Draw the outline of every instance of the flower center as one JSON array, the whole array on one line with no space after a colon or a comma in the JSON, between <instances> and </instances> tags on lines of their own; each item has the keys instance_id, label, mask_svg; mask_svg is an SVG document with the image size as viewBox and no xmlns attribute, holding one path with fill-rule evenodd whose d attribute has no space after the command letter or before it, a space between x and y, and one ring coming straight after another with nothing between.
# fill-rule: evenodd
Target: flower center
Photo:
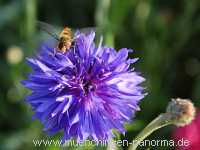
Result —
<instances>
[{"instance_id":1,"label":"flower center","mask_svg":"<svg viewBox=\"0 0 200 150\"><path fill-rule=\"evenodd\" d=\"M94 92L96 88L94 84L90 81L86 80L83 80L82 84L83 92L84 90L84 95L86 95L90 92Z\"/></svg>"}]
</instances>

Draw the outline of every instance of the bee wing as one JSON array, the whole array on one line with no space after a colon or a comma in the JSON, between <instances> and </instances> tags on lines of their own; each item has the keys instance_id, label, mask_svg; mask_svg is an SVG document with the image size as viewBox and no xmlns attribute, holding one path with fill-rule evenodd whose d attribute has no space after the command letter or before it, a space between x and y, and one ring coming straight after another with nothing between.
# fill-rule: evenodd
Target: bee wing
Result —
<instances>
[{"instance_id":1,"label":"bee wing","mask_svg":"<svg viewBox=\"0 0 200 150\"><path fill-rule=\"evenodd\" d=\"M41 21L37 21L37 25L39 29L46 32L57 40L59 40L59 37L57 33L58 33L58 30L53 26L47 23Z\"/></svg>"}]
</instances>

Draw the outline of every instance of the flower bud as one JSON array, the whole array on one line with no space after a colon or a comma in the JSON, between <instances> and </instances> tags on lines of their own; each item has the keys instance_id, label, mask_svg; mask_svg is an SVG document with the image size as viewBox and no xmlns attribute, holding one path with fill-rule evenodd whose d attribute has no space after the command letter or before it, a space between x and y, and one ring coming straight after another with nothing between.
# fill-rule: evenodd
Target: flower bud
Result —
<instances>
[{"instance_id":1,"label":"flower bud","mask_svg":"<svg viewBox=\"0 0 200 150\"><path fill-rule=\"evenodd\" d=\"M169 103L166 111L170 118L176 126L183 126L187 125L191 123L195 116L196 110L195 112L195 108L193 104L189 99L184 99L178 98L176 99L171 99L173 100Z\"/></svg>"}]
</instances>

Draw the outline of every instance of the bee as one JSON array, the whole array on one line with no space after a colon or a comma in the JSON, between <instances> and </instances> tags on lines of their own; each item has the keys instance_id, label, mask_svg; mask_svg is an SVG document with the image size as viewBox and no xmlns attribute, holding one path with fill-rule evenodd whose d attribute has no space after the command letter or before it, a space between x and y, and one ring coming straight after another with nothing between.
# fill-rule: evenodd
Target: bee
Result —
<instances>
[{"instance_id":1,"label":"bee","mask_svg":"<svg viewBox=\"0 0 200 150\"><path fill-rule=\"evenodd\" d=\"M56 29L51 25L44 22L38 21L37 20L37 24L39 28L40 29L46 32L50 35L55 39L58 41L57 44L56 50L64 53L72 47L74 39L72 33L72 29L68 27L64 27L64 28L58 35Z\"/></svg>"},{"instance_id":2,"label":"bee","mask_svg":"<svg viewBox=\"0 0 200 150\"><path fill-rule=\"evenodd\" d=\"M68 27L64 27L64 28L58 35L57 32L56 28L49 24L41 21L37 21L37 24L39 28L40 29L46 32L50 35L55 39L58 41L57 44L56 49L57 51L65 53L66 52L71 48L74 47L74 43L75 39L79 38L77 37L79 36L75 36L73 31L72 29ZM89 33L92 31L96 31L96 27L85 27L87 28L82 28L77 30L80 31L82 33L88 34Z\"/></svg>"},{"instance_id":3,"label":"bee","mask_svg":"<svg viewBox=\"0 0 200 150\"><path fill-rule=\"evenodd\" d=\"M69 27L65 27L61 33L60 33L59 37L59 41L57 46L58 50L63 51L61 52L66 52L72 45L73 40L72 36L72 32L70 28Z\"/></svg>"}]
</instances>

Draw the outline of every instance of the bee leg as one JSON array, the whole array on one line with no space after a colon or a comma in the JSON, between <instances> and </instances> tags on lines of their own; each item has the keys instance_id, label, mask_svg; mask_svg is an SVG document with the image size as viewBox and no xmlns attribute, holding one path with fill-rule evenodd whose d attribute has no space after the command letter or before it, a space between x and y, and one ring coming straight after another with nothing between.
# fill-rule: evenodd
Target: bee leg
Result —
<instances>
[{"instance_id":1,"label":"bee leg","mask_svg":"<svg viewBox=\"0 0 200 150\"><path fill-rule=\"evenodd\" d=\"M75 53L75 42L72 42L71 48L74 50Z\"/></svg>"}]
</instances>

